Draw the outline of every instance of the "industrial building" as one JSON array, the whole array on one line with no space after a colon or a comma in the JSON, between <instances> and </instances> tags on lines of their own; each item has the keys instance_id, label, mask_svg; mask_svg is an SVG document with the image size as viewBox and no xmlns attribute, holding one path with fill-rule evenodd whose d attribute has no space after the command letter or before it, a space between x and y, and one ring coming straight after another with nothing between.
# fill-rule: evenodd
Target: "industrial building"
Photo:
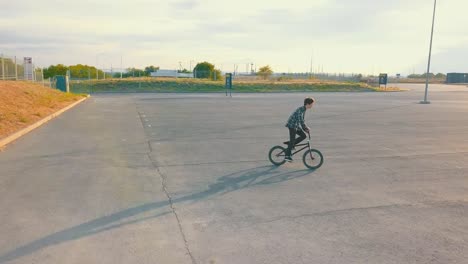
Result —
<instances>
[{"instance_id":1,"label":"industrial building","mask_svg":"<svg viewBox=\"0 0 468 264\"><path fill-rule=\"evenodd\" d=\"M447 73L446 79L446 83L468 83L468 73Z\"/></svg>"}]
</instances>

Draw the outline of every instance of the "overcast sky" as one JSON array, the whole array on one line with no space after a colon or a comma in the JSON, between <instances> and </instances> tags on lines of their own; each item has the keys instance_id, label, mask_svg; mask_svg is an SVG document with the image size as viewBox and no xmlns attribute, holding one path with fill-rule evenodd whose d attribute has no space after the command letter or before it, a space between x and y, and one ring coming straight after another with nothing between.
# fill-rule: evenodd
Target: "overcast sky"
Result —
<instances>
[{"instance_id":1,"label":"overcast sky","mask_svg":"<svg viewBox=\"0 0 468 264\"><path fill-rule=\"evenodd\" d=\"M151 64L166 69L177 69L180 62L185 69L200 61L209 61L224 71L232 71L237 64L239 71L245 71L247 63L254 63L257 67L270 65L275 72L308 72L312 66L314 71L374 74L381 72L409 74L424 72L427 64L433 4L433 0L270 0L239 0L233 1L211 0L135 0L129 1L101 0L60 1L54 0L0 0L0 53L12 56L31 56L37 65L44 66L61 63L67 65L80 64L97 65L101 68L120 68L122 56L123 68L132 67L142 68ZM468 72L468 0L438 0L437 5L431 72Z\"/></svg>"}]
</instances>

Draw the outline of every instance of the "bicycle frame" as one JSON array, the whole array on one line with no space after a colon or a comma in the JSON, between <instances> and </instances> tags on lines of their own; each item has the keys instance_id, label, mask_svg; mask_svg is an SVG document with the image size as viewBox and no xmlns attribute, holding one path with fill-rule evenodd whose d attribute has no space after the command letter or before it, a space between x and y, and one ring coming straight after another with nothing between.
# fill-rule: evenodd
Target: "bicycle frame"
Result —
<instances>
[{"instance_id":1,"label":"bicycle frame","mask_svg":"<svg viewBox=\"0 0 468 264\"><path fill-rule=\"evenodd\" d=\"M291 157L292 156L297 153L303 150L308 148L309 150L310 148L310 132L308 132L308 138L306 143L303 143L295 145L295 147L298 147L305 146L299 150L298 150L293 153L291 153ZM284 153L282 152L277 155Z\"/></svg>"}]
</instances>

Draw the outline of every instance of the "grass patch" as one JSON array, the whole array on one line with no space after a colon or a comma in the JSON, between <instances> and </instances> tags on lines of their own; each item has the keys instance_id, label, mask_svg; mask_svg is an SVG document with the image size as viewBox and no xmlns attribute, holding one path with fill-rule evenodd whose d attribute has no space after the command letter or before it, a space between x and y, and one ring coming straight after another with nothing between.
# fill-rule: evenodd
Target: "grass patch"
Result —
<instances>
[{"instance_id":1,"label":"grass patch","mask_svg":"<svg viewBox=\"0 0 468 264\"><path fill-rule=\"evenodd\" d=\"M224 81L213 81L194 79L148 78L96 80L74 82L71 85L71 90L76 93L124 92L170 92L212 93L220 93L225 92ZM379 90L366 84L349 82L330 82L314 80L297 80L275 81L233 81L233 92L246 93L294 92L374 92Z\"/></svg>"},{"instance_id":2,"label":"grass patch","mask_svg":"<svg viewBox=\"0 0 468 264\"><path fill-rule=\"evenodd\" d=\"M394 92L409 91L408 89L404 89L396 87L388 87L386 88L376 88L375 90L378 92Z\"/></svg>"}]
</instances>

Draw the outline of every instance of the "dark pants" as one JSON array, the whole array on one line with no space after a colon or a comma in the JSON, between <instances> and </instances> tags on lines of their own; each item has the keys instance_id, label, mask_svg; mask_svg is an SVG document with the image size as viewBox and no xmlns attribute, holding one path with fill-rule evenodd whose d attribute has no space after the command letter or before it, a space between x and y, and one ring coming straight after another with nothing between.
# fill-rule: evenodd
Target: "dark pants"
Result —
<instances>
[{"instance_id":1,"label":"dark pants","mask_svg":"<svg viewBox=\"0 0 468 264\"><path fill-rule=\"evenodd\" d=\"M306 135L303 130L299 129L297 130L293 128L288 128L289 130L290 139L289 142L288 147L285 154L287 156L291 156L291 151L294 146L302 141L306 138ZM300 137L296 138L295 137L297 133L299 136Z\"/></svg>"}]
</instances>

